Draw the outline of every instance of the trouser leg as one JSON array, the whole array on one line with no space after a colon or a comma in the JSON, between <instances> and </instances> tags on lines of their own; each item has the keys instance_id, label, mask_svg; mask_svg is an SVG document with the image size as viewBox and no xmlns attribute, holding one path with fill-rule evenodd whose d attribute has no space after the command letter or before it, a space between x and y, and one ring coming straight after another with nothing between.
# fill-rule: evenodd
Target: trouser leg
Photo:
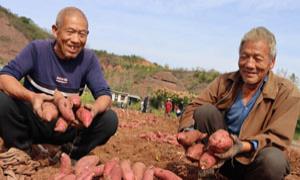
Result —
<instances>
[{"instance_id":1,"label":"trouser leg","mask_svg":"<svg viewBox=\"0 0 300 180\"><path fill-rule=\"evenodd\" d=\"M214 106L210 104L206 104L201 106L194 111L193 118L195 121L194 128L199 130L200 131L209 135L210 135L219 129L227 129L225 123L223 116L219 110ZM205 142L203 143L207 143L207 138L203 140Z\"/></svg>"},{"instance_id":2,"label":"trouser leg","mask_svg":"<svg viewBox=\"0 0 300 180\"><path fill-rule=\"evenodd\" d=\"M289 174L290 168L288 161L285 156L283 152L279 149L275 147L266 147L260 152L252 164L248 167L247 168L245 176L245 179L249 180L253 179L272 180L280 180L284 179L285 176Z\"/></svg>"},{"instance_id":3,"label":"trouser leg","mask_svg":"<svg viewBox=\"0 0 300 180\"><path fill-rule=\"evenodd\" d=\"M49 143L54 134L58 134L53 131L56 121L50 122L46 122L42 120L34 114L31 105L27 102L17 100L9 96L2 92L0 92L0 135L3 139L6 147L8 148L13 147L23 150L30 153L32 143ZM68 130L68 133L63 134L62 137L55 141L55 144L63 143L72 140L72 132Z\"/></svg>"},{"instance_id":4,"label":"trouser leg","mask_svg":"<svg viewBox=\"0 0 300 180\"><path fill-rule=\"evenodd\" d=\"M229 160L220 168L220 173L231 179L237 180L241 179L250 180L256 179L263 180L282 180L290 172L290 167L288 162L283 152L275 147L267 147L262 149L257 156L253 162L249 165L244 165L234 160L233 161Z\"/></svg>"},{"instance_id":5,"label":"trouser leg","mask_svg":"<svg viewBox=\"0 0 300 180\"><path fill-rule=\"evenodd\" d=\"M12 147L16 147L20 149L27 150L30 148L32 141L29 136L30 136L30 130L28 126L27 120L25 116L26 105L22 102L18 102L2 92L0 92L0 134L4 141L6 147L8 148Z\"/></svg>"},{"instance_id":6,"label":"trouser leg","mask_svg":"<svg viewBox=\"0 0 300 180\"><path fill-rule=\"evenodd\" d=\"M45 122L35 115L32 110L31 105L25 102L14 99L2 92L0 92L0 136L2 137L7 148L14 147L18 148L30 153L31 147L32 144L45 143L61 145L70 142L74 144L74 150L71 154L71 157L77 159L89 153L89 151L99 145L105 144L114 133L116 132L118 124L118 119L116 114L114 111L110 110L96 116L90 127L78 130L70 126L65 133L60 133L53 131L57 120L50 122Z\"/></svg>"},{"instance_id":7,"label":"trouser leg","mask_svg":"<svg viewBox=\"0 0 300 180\"><path fill-rule=\"evenodd\" d=\"M118 125L118 120L117 116L115 112L111 110L109 110L105 112L96 116L91 125L89 128L81 130L78 135L74 143L74 147L71 153L70 154L71 158L76 159L78 159L83 156L87 154L94 148L99 145L102 145L106 143L112 135L116 132Z\"/></svg>"}]
</instances>

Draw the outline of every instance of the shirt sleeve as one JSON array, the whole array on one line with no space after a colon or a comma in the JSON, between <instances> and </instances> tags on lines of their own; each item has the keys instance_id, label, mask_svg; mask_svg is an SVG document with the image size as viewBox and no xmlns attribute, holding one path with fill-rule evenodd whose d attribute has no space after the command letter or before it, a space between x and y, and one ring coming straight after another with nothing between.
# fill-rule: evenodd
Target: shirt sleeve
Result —
<instances>
[{"instance_id":1,"label":"shirt sleeve","mask_svg":"<svg viewBox=\"0 0 300 180\"><path fill-rule=\"evenodd\" d=\"M93 53L91 62L89 66L86 78L88 87L91 91L95 99L96 99L100 96L105 95L111 96L111 91L109 86L104 78L98 59L95 54L94 55Z\"/></svg>"},{"instance_id":2,"label":"shirt sleeve","mask_svg":"<svg viewBox=\"0 0 300 180\"><path fill-rule=\"evenodd\" d=\"M258 146L258 141L256 140L251 140L250 142L252 145L255 151L257 150Z\"/></svg>"},{"instance_id":3,"label":"shirt sleeve","mask_svg":"<svg viewBox=\"0 0 300 180\"><path fill-rule=\"evenodd\" d=\"M22 79L25 75L29 73L33 66L34 59L36 58L36 52L33 43L31 43L25 47L16 57L16 58L11 61L6 65L3 68L0 72L0 74L6 74L10 75L14 77L18 80Z\"/></svg>"}]
</instances>

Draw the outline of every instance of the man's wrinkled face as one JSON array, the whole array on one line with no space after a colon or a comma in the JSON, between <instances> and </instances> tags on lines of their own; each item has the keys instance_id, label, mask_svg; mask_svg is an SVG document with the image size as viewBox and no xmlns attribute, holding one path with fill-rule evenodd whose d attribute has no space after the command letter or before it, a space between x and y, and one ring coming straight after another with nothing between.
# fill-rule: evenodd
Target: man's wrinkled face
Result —
<instances>
[{"instance_id":1,"label":"man's wrinkled face","mask_svg":"<svg viewBox=\"0 0 300 180\"><path fill-rule=\"evenodd\" d=\"M72 16L65 16L60 26L53 26L52 29L53 34L56 39L56 43L54 47L54 49L57 55L62 59L72 59L77 57L77 56L85 46L87 40L88 30L88 25L85 19L81 16L77 14L73 14Z\"/></svg>"},{"instance_id":2,"label":"man's wrinkled face","mask_svg":"<svg viewBox=\"0 0 300 180\"><path fill-rule=\"evenodd\" d=\"M255 85L260 83L269 71L274 67L275 60L276 59L271 57L270 52L270 48L269 48L267 43L263 40L258 40L260 41L245 41L240 50L239 59L239 70L243 80L245 84L251 85Z\"/></svg>"}]
</instances>

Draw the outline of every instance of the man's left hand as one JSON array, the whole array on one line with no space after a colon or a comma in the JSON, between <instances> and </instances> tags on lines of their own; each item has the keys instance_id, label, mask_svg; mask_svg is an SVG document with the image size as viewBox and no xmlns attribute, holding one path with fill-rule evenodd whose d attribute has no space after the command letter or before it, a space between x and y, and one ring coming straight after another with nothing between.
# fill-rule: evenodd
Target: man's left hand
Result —
<instances>
[{"instance_id":1,"label":"man's left hand","mask_svg":"<svg viewBox=\"0 0 300 180\"><path fill-rule=\"evenodd\" d=\"M231 133L231 138L233 139L233 143L232 147L227 150L226 152L222 153L215 153L214 155L219 158L223 160L229 159L234 157L241 152L242 152L243 146L243 144L241 140L235 135L232 135Z\"/></svg>"}]
</instances>

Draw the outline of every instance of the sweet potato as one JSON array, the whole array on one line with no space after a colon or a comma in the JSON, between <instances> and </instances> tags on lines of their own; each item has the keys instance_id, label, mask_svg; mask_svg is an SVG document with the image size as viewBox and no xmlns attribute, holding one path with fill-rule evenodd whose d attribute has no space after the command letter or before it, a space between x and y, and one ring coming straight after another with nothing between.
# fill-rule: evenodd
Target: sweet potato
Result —
<instances>
[{"instance_id":1,"label":"sweet potato","mask_svg":"<svg viewBox=\"0 0 300 180\"><path fill-rule=\"evenodd\" d=\"M93 172L95 176L95 177L100 176L102 176L104 171L104 164L100 164L102 165L99 165L93 168Z\"/></svg>"},{"instance_id":2,"label":"sweet potato","mask_svg":"<svg viewBox=\"0 0 300 180\"><path fill-rule=\"evenodd\" d=\"M199 163L199 167L202 169L208 169L215 165L217 163L218 159L209 152L204 152L200 158Z\"/></svg>"},{"instance_id":3,"label":"sweet potato","mask_svg":"<svg viewBox=\"0 0 300 180\"><path fill-rule=\"evenodd\" d=\"M121 180L122 178L122 171L119 163L115 163L109 174L109 176L106 176L107 180Z\"/></svg>"},{"instance_id":4,"label":"sweet potato","mask_svg":"<svg viewBox=\"0 0 300 180\"><path fill-rule=\"evenodd\" d=\"M55 90L54 95L54 103L57 107L59 111L60 112L62 117L67 121L71 122L75 120L75 116L72 110L72 104L69 100L65 98L61 92L57 90Z\"/></svg>"},{"instance_id":5,"label":"sweet potato","mask_svg":"<svg viewBox=\"0 0 300 180\"><path fill-rule=\"evenodd\" d=\"M134 173L131 167L131 163L130 160L122 160L120 163L121 168L122 172L122 178L125 180L134 180Z\"/></svg>"},{"instance_id":6,"label":"sweet potato","mask_svg":"<svg viewBox=\"0 0 300 180\"><path fill-rule=\"evenodd\" d=\"M182 178L181 178L171 171L159 168L155 167L157 168L154 168L154 176L160 179L161 180L182 180Z\"/></svg>"},{"instance_id":7,"label":"sweet potato","mask_svg":"<svg viewBox=\"0 0 300 180\"><path fill-rule=\"evenodd\" d=\"M51 102L45 101L47 102L43 102L42 105L42 118L45 120L49 122L57 118L58 116L58 110L56 106Z\"/></svg>"},{"instance_id":8,"label":"sweet potato","mask_svg":"<svg viewBox=\"0 0 300 180\"><path fill-rule=\"evenodd\" d=\"M73 171L71 163L71 159L70 158L67 154L63 153L62 154L60 158L60 166L59 173L54 175L54 180L61 180L65 179L66 176L72 174Z\"/></svg>"},{"instance_id":9,"label":"sweet potato","mask_svg":"<svg viewBox=\"0 0 300 180\"><path fill-rule=\"evenodd\" d=\"M81 106L78 110L77 108L76 115L76 116L79 120L86 128L89 127L92 122L93 118L92 120L92 115L90 111L83 106Z\"/></svg>"},{"instance_id":10,"label":"sweet potato","mask_svg":"<svg viewBox=\"0 0 300 180\"><path fill-rule=\"evenodd\" d=\"M67 154L63 153L61 154L60 163L60 172L66 174L71 174L72 172L73 171L70 157Z\"/></svg>"},{"instance_id":11,"label":"sweet potato","mask_svg":"<svg viewBox=\"0 0 300 180\"><path fill-rule=\"evenodd\" d=\"M79 95L70 95L72 96L68 96L69 101L71 102L73 106L73 110L77 110L81 105L81 100Z\"/></svg>"},{"instance_id":12,"label":"sweet potato","mask_svg":"<svg viewBox=\"0 0 300 180\"><path fill-rule=\"evenodd\" d=\"M74 174L70 174L62 178L62 180L77 180L76 176Z\"/></svg>"},{"instance_id":13,"label":"sweet potato","mask_svg":"<svg viewBox=\"0 0 300 180\"><path fill-rule=\"evenodd\" d=\"M119 158L116 158L116 157L112 159L105 163L104 168L103 175L104 179L109 179L110 177L110 173L114 166L114 165L119 163Z\"/></svg>"},{"instance_id":14,"label":"sweet potato","mask_svg":"<svg viewBox=\"0 0 300 180\"><path fill-rule=\"evenodd\" d=\"M195 144L189 147L186 152L186 157L192 161L199 161L200 158L204 151L204 144L200 143L196 144Z\"/></svg>"},{"instance_id":15,"label":"sweet potato","mask_svg":"<svg viewBox=\"0 0 300 180\"><path fill-rule=\"evenodd\" d=\"M143 176L143 180L153 180L154 178L154 167L152 166L148 166L145 171Z\"/></svg>"},{"instance_id":16,"label":"sweet potato","mask_svg":"<svg viewBox=\"0 0 300 180\"><path fill-rule=\"evenodd\" d=\"M94 174L92 170L93 169L86 169L86 170L81 173L81 174L76 176L76 180L92 180L94 176Z\"/></svg>"},{"instance_id":17,"label":"sweet potato","mask_svg":"<svg viewBox=\"0 0 300 180\"><path fill-rule=\"evenodd\" d=\"M80 174L88 169L96 167L96 166L99 162L100 161L98 156L94 155L89 155L85 156L78 160L77 164L76 162L74 169L75 167L75 174L76 176L80 175Z\"/></svg>"},{"instance_id":18,"label":"sweet potato","mask_svg":"<svg viewBox=\"0 0 300 180\"><path fill-rule=\"evenodd\" d=\"M233 144L233 141L229 134L226 130L220 129L215 132L209 137L208 146L209 150L215 153L222 153L226 152Z\"/></svg>"},{"instance_id":19,"label":"sweet potato","mask_svg":"<svg viewBox=\"0 0 300 180\"><path fill-rule=\"evenodd\" d=\"M178 133L177 136L177 140L179 143L180 144L184 146L189 146L196 142L197 141L202 139L206 137L208 135L205 133L203 133L198 130L190 130L192 131L182 132Z\"/></svg>"},{"instance_id":20,"label":"sweet potato","mask_svg":"<svg viewBox=\"0 0 300 180\"><path fill-rule=\"evenodd\" d=\"M144 173L146 169L146 167L144 163L140 162L135 162L132 167L134 173L135 179L136 180L142 180L143 178Z\"/></svg>"},{"instance_id":21,"label":"sweet potato","mask_svg":"<svg viewBox=\"0 0 300 180\"><path fill-rule=\"evenodd\" d=\"M66 131L68 126L68 122L62 117L59 117L57 121L55 126L54 131L63 133L64 132Z\"/></svg>"},{"instance_id":22,"label":"sweet potato","mask_svg":"<svg viewBox=\"0 0 300 180\"><path fill-rule=\"evenodd\" d=\"M85 168L85 171L83 171L78 175L76 176L76 180L91 180L95 177L98 177L102 175L103 173L104 168L104 164L101 164L101 165L90 168Z\"/></svg>"}]
</instances>

